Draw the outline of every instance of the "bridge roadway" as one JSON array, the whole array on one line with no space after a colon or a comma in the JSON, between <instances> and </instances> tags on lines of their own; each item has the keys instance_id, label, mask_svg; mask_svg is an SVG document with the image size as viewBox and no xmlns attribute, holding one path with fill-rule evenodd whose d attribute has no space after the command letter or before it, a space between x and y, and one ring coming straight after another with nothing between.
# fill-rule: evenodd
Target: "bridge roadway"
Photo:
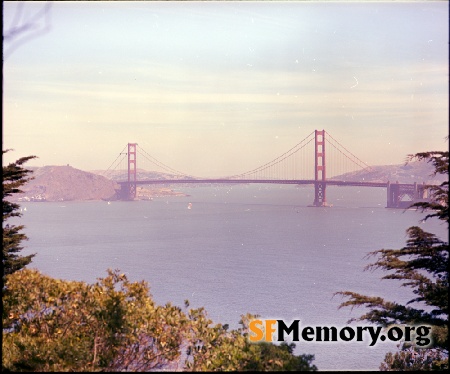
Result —
<instances>
[{"instance_id":1,"label":"bridge roadway","mask_svg":"<svg viewBox=\"0 0 450 374\"><path fill-rule=\"evenodd\" d=\"M319 183L328 185L347 186L376 187L387 187L388 183L384 182L355 182L345 181L327 180L323 181L319 180L293 180L271 179L263 179L259 180L249 179L179 179L163 180L157 179L159 180L153 180L127 181L117 182L120 184L134 184L138 185L147 184L216 184L312 184Z\"/></svg>"},{"instance_id":2,"label":"bridge roadway","mask_svg":"<svg viewBox=\"0 0 450 374\"><path fill-rule=\"evenodd\" d=\"M224 179L219 178L215 179L167 179L163 180L159 179L150 180L128 181L117 182L121 187L117 197L122 200L132 200L136 198L137 189L137 185L143 185L148 184L158 185L189 184L193 185L198 184L279 184L302 185L313 184L315 188L314 206L326 206L325 197L325 188L332 185L337 186L379 187L386 188L387 196L387 208L408 208L413 203L421 201L428 201L428 197L426 191L427 187L424 182L421 186L417 183L411 184L402 183L376 182L360 182L332 180L298 180L276 179ZM405 197L409 197L409 200L404 200Z\"/></svg>"}]
</instances>

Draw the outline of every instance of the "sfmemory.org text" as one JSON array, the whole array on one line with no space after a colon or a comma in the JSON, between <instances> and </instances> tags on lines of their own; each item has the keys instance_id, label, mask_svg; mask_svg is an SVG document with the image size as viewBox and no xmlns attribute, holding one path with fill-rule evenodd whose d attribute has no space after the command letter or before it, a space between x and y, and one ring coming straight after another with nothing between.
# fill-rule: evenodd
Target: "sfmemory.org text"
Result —
<instances>
[{"instance_id":1,"label":"sfmemory.org text","mask_svg":"<svg viewBox=\"0 0 450 374\"><path fill-rule=\"evenodd\" d=\"M249 340L252 342L258 342L263 340L269 342L276 341L280 342L285 340L285 336L290 336L290 340L297 342L301 341L308 342L329 342L370 341L370 346L374 346L378 341L391 341L396 342L402 340L415 343L419 347L428 347L431 343L431 327L423 325L413 326L405 325L401 326L395 325L385 328L378 326L346 326L341 328L333 327L310 326L300 327L300 320L294 320L289 326L282 320L268 319L264 320L260 319L252 319L249 324Z\"/></svg>"}]
</instances>

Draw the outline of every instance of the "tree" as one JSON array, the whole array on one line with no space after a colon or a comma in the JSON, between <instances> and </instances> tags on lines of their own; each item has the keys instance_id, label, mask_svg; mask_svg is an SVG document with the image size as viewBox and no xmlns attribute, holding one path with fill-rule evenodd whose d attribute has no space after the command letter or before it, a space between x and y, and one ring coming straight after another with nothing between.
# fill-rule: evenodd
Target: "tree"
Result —
<instances>
[{"instance_id":1,"label":"tree","mask_svg":"<svg viewBox=\"0 0 450 374\"><path fill-rule=\"evenodd\" d=\"M447 242L441 240L431 233L426 232L416 225L407 230L408 239L405 247L398 249L382 249L369 253L369 256L378 256L378 260L374 263L367 266L366 269L382 269L390 272L382 279L393 279L403 281L402 286L410 287L416 296L404 305L395 302L387 301L380 297L367 296L348 291L336 293L348 298L339 307L351 307L366 306L370 310L360 317L349 321L367 321L385 326L396 324L426 324L432 326L433 348L421 349L411 344L400 344L400 352L387 354L380 370L441 370L448 369L448 281L449 247ZM430 201L416 203L411 206L429 212L424 220L434 217L449 224L448 195L448 188L449 184L448 179L439 185L427 186L430 193ZM449 162L449 152L424 152L409 156L409 160L415 159L422 160L432 163L435 169L434 174L448 174ZM427 310L409 306L414 303L419 306L425 305Z\"/></svg>"},{"instance_id":2,"label":"tree","mask_svg":"<svg viewBox=\"0 0 450 374\"><path fill-rule=\"evenodd\" d=\"M163 306L157 306L149 293L147 282L130 282L126 276L118 271L108 271L108 275L93 284L55 279L44 275L38 271L25 268L8 276L8 292L4 298L2 357L2 370L9 371L130 371L173 370L179 369L200 371L247 370L316 370L315 366L310 365L313 356L296 356L292 354L293 346L258 345L249 343L243 329L229 330L226 325L212 324L203 308L191 309L186 312L170 303Z\"/></svg>"},{"instance_id":3,"label":"tree","mask_svg":"<svg viewBox=\"0 0 450 374\"><path fill-rule=\"evenodd\" d=\"M20 205L7 200L8 197L23 192L19 189L33 177L27 177L32 171L24 168L23 165L28 161L36 157L35 155L21 158L15 162L3 167L2 192L2 199L3 215L2 219L3 233L3 252L2 263L3 267L2 280L4 286L6 275L11 274L29 264L34 254L26 256L21 256L18 254L23 248L20 243L28 238L21 231L24 227L23 225L15 226L16 225L4 224L6 220L12 217L20 217L21 213L19 211ZM9 151L4 149L3 154Z\"/></svg>"},{"instance_id":4,"label":"tree","mask_svg":"<svg viewBox=\"0 0 450 374\"><path fill-rule=\"evenodd\" d=\"M202 309L189 312L189 319L194 322L190 331L191 337L187 352L187 369L194 371L316 371L317 367L311 364L315 355L294 355L293 351L295 347L294 343L289 344L283 343L279 345L264 342L258 343L250 343L248 339L248 322L257 317L250 314L243 316L240 322L241 327L235 330L228 331L228 327L219 324L209 328L212 322L208 320Z\"/></svg>"},{"instance_id":5,"label":"tree","mask_svg":"<svg viewBox=\"0 0 450 374\"><path fill-rule=\"evenodd\" d=\"M48 277L35 270L24 269L8 276L8 292L4 299L4 306L9 315L3 315L3 369L14 371L145 371L165 368L168 364L180 357L180 348L187 319L179 308L168 305L161 307L156 306L149 294L148 285L144 282L130 282L125 275L115 271L109 271L106 277L91 285L83 282L65 281Z\"/></svg>"},{"instance_id":6,"label":"tree","mask_svg":"<svg viewBox=\"0 0 450 374\"><path fill-rule=\"evenodd\" d=\"M21 193L20 187L33 178L26 177L32 171L23 168L22 165L37 156L30 156L21 158L15 162L3 167L2 190L2 199L3 211L2 226L3 230L2 285L2 293L4 292L5 278L8 274L11 274L29 264L34 255L24 256L17 255L23 248L19 245L23 240L27 240L26 235L20 232L23 228L23 225L17 226L5 224L6 220L11 217L20 217L21 215L18 211L20 205L7 201L5 198L17 193ZM52 3L47 1L39 7L38 11L33 11L30 17L24 10L25 2L17 2L15 11L11 22L4 22L2 39L3 43L3 55L4 61L17 48L21 45L36 37L42 35L51 29L50 18ZM2 155L11 150L2 150ZM5 6L2 2L2 11Z\"/></svg>"}]
</instances>

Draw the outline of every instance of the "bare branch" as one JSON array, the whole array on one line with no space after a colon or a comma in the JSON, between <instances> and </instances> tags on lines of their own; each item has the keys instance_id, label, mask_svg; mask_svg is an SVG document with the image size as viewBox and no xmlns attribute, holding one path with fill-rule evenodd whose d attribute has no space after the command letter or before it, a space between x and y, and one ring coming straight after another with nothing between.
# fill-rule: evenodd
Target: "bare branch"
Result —
<instances>
[{"instance_id":1,"label":"bare branch","mask_svg":"<svg viewBox=\"0 0 450 374\"><path fill-rule=\"evenodd\" d=\"M3 36L4 51L3 58L4 60L11 55L13 51L17 49L21 45L33 39L43 35L50 31L51 27L51 14L50 10L52 5L52 1L48 1L36 12L27 18L24 10L25 2L17 2L17 7L11 25L4 31Z\"/></svg>"}]
</instances>

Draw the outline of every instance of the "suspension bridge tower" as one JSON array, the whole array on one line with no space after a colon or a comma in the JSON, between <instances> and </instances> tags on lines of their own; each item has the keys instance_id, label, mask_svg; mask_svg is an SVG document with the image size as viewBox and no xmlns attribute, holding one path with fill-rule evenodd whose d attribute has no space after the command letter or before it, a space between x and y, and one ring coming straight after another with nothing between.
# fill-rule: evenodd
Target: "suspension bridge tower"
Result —
<instances>
[{"instance_id":1,"label":"suspension bridge tower","mask_svg":"<svg viewBox=\"0 0 450 374\"><path fill-rule=\"evenodd\" d=\"M326 169L325 146L325 130L315 130L315 183L314 181L315 189L315 194L313 206L317 207L321 207L326 206Z\"/></svg>"},{"instance_id":2,"label":"suspension bridge tower","mask_svg":"<svg viewBox=\"0 0 450 374\"><path fill-rule=\"evenodd\" d=\"M127 177L127 183L122 183L120 193L120 198L123 200L133 200L136 198L137 188L137 180L136 149L137 143L128 143L127 148L127 162L128 166Z\"/></svg>"}]
</instances>

